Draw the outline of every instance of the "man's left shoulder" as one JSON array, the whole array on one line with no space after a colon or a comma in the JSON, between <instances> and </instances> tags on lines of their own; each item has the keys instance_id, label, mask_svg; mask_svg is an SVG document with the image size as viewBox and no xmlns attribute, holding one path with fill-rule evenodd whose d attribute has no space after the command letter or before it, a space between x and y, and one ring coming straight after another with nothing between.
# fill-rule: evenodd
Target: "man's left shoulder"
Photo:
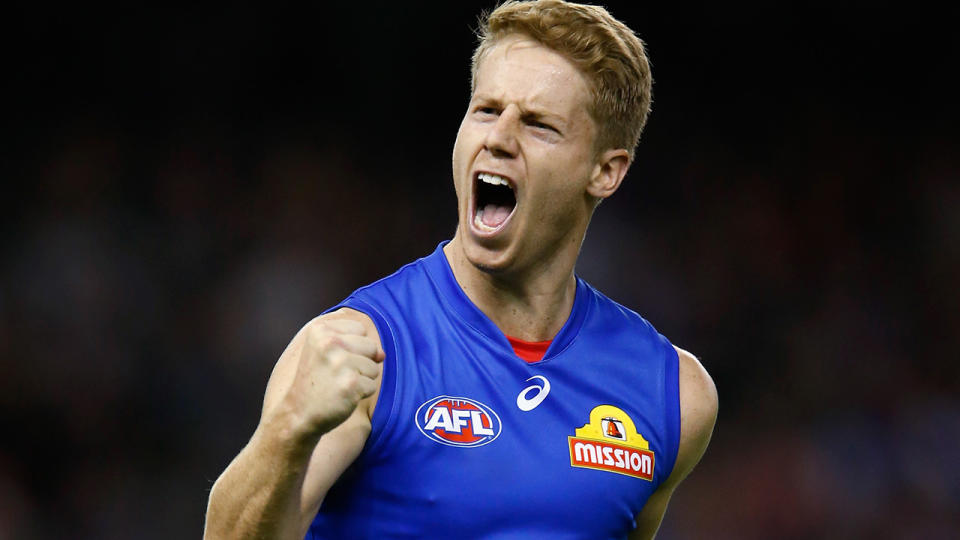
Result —
<instances>
[{"instance_id":1,"label":"man's left shoulder","mask_svg":"<svg viewBox=\"0 0 960 540\"><path fill-rule=\"evenodd\" d=\"M681 417L681 439L678 463L685 476L701 458L711 438L717 417L719 402L716 386L713 380L696 356L685 350L675 346L679 359L679 386Z\"/></svg>"}]
</instances>

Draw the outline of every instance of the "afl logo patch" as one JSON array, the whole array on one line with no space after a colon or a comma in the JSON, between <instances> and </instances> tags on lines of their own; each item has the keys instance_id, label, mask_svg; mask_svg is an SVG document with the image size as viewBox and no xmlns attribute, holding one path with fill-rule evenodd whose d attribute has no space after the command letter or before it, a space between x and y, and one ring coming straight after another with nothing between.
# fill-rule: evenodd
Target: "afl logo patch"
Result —
<instances>
[{"instance_id":1,"label":"afl logo patch","mask_svg":"<svg viewBox=\"0 0 960 540\"><path fill-rule=\"evenodd\" d=\"M497 414L489 407L477 401L468 398L447 396L438 396L427 401L418 408L415 420L420 431L428 438L444 445L463 447L473 447L482 446L491 442L499 436L501 429L501 423Z\"/></svg>"}]
</instances>

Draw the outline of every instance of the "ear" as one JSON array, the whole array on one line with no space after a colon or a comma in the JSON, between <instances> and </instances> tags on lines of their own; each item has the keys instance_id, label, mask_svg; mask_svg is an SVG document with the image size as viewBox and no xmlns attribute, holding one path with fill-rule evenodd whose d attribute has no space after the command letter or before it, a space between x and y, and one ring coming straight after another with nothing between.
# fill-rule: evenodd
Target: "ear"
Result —
<instances>
[{"instance_id":1,"label":"ear","mask_svg":"<svg viewBox=\"0 0 960 540\"><path fill-rule=\"evenodd\" d=\"M612 195L619 187L630 165L629 153L624 149L611 149L604 152L599 156L590 181L587 187L587 192L592 196L600 200L604 199Z\"/></svg>"}]
</instances>

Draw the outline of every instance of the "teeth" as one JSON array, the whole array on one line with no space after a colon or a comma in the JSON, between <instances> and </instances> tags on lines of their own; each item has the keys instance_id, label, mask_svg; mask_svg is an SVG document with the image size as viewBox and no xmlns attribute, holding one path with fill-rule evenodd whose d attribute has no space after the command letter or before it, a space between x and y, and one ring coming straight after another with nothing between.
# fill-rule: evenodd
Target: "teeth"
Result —
<instances>
[{"instance_id":1,"label":"teeth","mask_svg":"<svg viewBox=\"0 0 960 540\"><path fill-rule=\"evenodd\" d=\"M474 225L479 229L487 232L491 232L497 229L490 227L483 223L482 218L484 212L482 208L478 209L474 218Z\"/></svg>"},{"instance_id":2,"label":"teeth","mask_svg":"<svg viewBox=\"0 0 960 540\"><path fill-rule=\"evenodd\" d=\"M501 185L509 187L509 184L507 180L499 176L486 173L479 173L479 179L483 182L494 185Z\"/></svg>"}]
</instances>

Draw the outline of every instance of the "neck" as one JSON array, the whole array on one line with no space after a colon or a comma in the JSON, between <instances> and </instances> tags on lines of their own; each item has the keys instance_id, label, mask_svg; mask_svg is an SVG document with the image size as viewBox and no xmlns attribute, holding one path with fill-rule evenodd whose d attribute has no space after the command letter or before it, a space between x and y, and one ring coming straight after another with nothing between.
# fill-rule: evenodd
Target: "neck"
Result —
<instances>
[{"instance_id":1,"label":"neck","mask_svg":"<svg viewBox=\"0 0 960 540\"><path fill-rule=\"evenodd\" d=\"M531 268L512 272L490 273L479 268L467 259L461 245L460 231L443 250L457 282L471 301L507 335L527 341L543 341L552 339L564 325L572 310L576 287L574 268L579 246L572 255L562 251L549 258L541 259Z\"/></svg>"}]
</instances>

